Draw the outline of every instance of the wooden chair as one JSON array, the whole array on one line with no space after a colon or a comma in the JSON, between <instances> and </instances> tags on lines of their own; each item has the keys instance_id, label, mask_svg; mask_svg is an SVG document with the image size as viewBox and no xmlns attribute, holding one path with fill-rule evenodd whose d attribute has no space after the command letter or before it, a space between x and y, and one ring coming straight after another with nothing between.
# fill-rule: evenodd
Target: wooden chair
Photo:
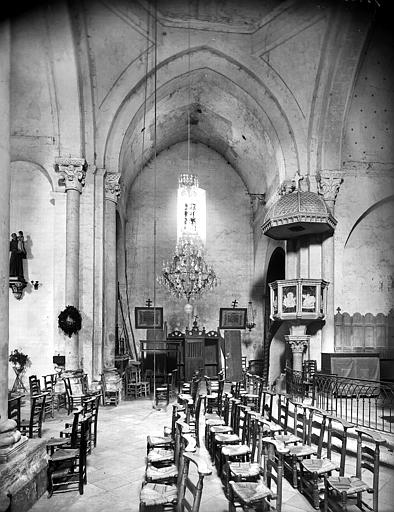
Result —
<instances>
[{"instance_id":1,"label":"wooden chair","mask_svg":"<svg viewBox=\"0 0 394 512\"><path fill-rule=\"evenodd\" d=\"M8 398L8 419L12 419L16 421L17 427L15 427L19 430L20 429L21 417L21 401L24 395L19 395L14 397Z\"/></svg>"},{"instance_id":2,"label":"wooden chair","mask_svg":"<svg viewBox=\"0 0 394 512\"><path fill-rule=\"evenodd\" d=\"M229 512L235 512L238 506L243 510L267 510L281 512L282 508L283 466L283 457L289 451L283 444L271 438L263 438L264 448L264 465L260 471L260 477L258 481L237 481L230 481L229 486ZM275 507L272 505L275 501Z\"/></svg>"},{"instance_id":3,"label":"wooden chair","mask_svg":"<svg viewBox=\"0 0 394 512\"><path fill-rule=\"evenodd\" d=\"M50 392L44 391L41 388L40 380L38 379L36 375L30 375L29 378L29 383L30 393L31 405L32 403L32 397L42 394L45 394L46 398L45 404L45 408L43 416L43 422L45 419L49 414L53 419L54 415L54 400L53 396Z\"/></svg>"},{"instance_id":4,"label":"wooden chair","mask_svg":"<svg viewBox=\"0 0 394 512\"><path fill-rule=\"evenodd\" d=\"M375 512L379 512L378 500L379 482L380 446L387 442L378 433L372 432L360 427L355 429L357 433L357 453L355 469L355 475L349 476L345 475L341 476L329 476L325 475L324 512L331 510L338 510L347 511L350 504L355 505L358 509L363 510L367 509ZM363 499L363 493L372 493L372 504ZM369 484L365 474L368 472L372 473L372 484Z\"/></svg>"},{"instance_id":5,"label":"wooden chair","mask_svg":"<svg viewBox=\"0 0 394 512\"><path fill-rule=\"evenodd\" d=\"M172 419L171 424L171 428L169 432L167 431L167 427L164 428L164 436L157 436L147 435L147 454L151 449L155 448L174 449L175 439L176 422L179 418L180 414L179 411L181 406L178 404L173 404Z\"/></svg>"},{"instance_id":6,"label":"wooden chair","mask_svg":"<svg viewBox=\"0 0 394 512\"><path fill-rule=\"evenodd\" d=\"M66 428L61 431L59 438L52 437L48 440L46 445L47 453L50 453L52 456L56 448L78 448L78 437L80 434L80 416L82 416L83 411L82 406L78 408L73 410L74 419L71 425L66 422Z\"/></svg>"},{"instance_id":7,"label":"wooden chair","mask_svg":"<svg viewBox=\"0 0 394 512\"><path fill-rule=\"evenodd\" d=\"M214 459L218 474L221 478L223 475L223 470L225 461L230 458L237 456L247 456L250 452L249 446L243 442L244 438L245 424L245 415L246 407L237 400L233 402L230 425L233 429L233 433L215 433L213 441L213 447Z\"/></svg>"},{"instance_id":8,"label":"wooden chair","mask_svg":"<svg viewBox=\"0 0 394 512\"><path fill-rule=\"evenodd\" d=\"M21 419L19 429L22 434L32 438L36 435L41 439L42 431L42 425L44 412L45 408L46 394L41 394L35 395L31 398L31 408L29 421L28 419Z\"/></svg>"},{"instance_id":9,"label":"wooden chair","mask_svg":"<svg viewBox=\"0 0 394 512\"><path fill-rule=\"evenodd\" d=\"M205 408L206 412L211 413L214 411L220 414L221 407L222 403L222 398L224 387L224 379L223 372L220 372L216 378L205 376L206 390L206 399Z\"/></svg>"},{"instance_id":10,"label":"wooden chair","mask_svg":"<svg viewBox=\"0 0 394 512\"><path fill-rule=\"evenodd\" d=\"M294 488L298 488L298 467L300 462L316 454L317 450L317 446L312 444L312 431L315 407L294 402L290 400L290 402L293 406L293 417L294 425L292 429L292 434L276 435L275 439L285 443L289 449L289 453L284 457L285 469L289 471L290 475L290 482ZM324 423L320 423L317 427L318 432L324 430Z\"/></svg>"},{"instance_id":11,"label":"wooden chair","mask_svg":"<svg viewBox=\"0 0 394 512\"><path fill-rule=\"evenodd\" d=\"M101 384L103 401L103 405L113 405L118 406L120 399L120 391L118 387L116 387L112 384L107 384L104 373L101 376Z\"/></svg>"},{"instance_id":12,"label":"wooden chair","mask_svg":"<svg viewBox=\"0 0 394 512\"><path fill-rule=\"evenodd\" d=\"M43 376L44 386L44 390L49 393L52 398L53 402L53 408L56 408L58 410L62 407L67 408L67 399L65 390L63 391L59 391L56 389L57 379L57 374L49 374Z\"/></svg>"},{"instance_id":13,"label":"wooden chair","mask_svg":"<svg viewBox=\"0 0 394 512\"><path fill-rule=\"evenodd\" d=\"M88 396L83 392L82 385L80 379L72 377L66 377L62 379L64 381L67 400L67 406L68 414L70 414L74 409L78 407L82 407L84 399Z\"/></svg>"},{"instance_id":14,"label":"wooden chair","mask_svg":"<svg viewBox=\"0 0 394 512\"><path fill-rule=\"evenodd\" d=\"M91 423L90 442L90 450L92 447L96 447L97 441L98 411L99 413L100 400L100 396L94 396L85 400L83 404L83 412L84 416L90 415L92 419Z\"/></svg>"},{"instance_id":15,"label":"wooden chair","mask_svg":"<svg viewBox=\"0 0 394 512\"><path fill-rule=\"evenodd\" d=\"M236 454L226 453L226 448L223 448L225 462L224 465L224 485L228 496L229 494L229 484L230 480L237 481L257 481L260 475L260 470L262 458L262 445L263 429L260 428L260 422L255 417L254 411L248 410L246 413L246 424L243 442L249 446L250 450L246 453Z\"/></svg>"},{"instance_id":16,"label":"wooden chair","mask_svg":"<svg viewBox=\"0 0 394 512\"><path fill-rule=\"evenodd\" d=\"M263 385L263 380L257 375L252 375L247 373L248 379L247 388L247 392L241 392L240 395L241 403L246 406L253 408L253 410L259 411L262 393Z\"/></svg>"},{"instance_id":17,"label":"wooden chair","mask_svg":"<svg viewBox=\"0 0 394 512\"><path fill-rule=\"evenodd\" d=\"M205 443L206 447L210 454L213 459L214 457L214 439L216 434L220 433L224 434L228 434L233 432L233 428L230 423L230 419L232 407L235 401L230 395L226 395L223 404L223 417L218 419L216 418L205 418Z\"/></svg>"},{"instance_id":18,"label":"wooden chair","mask_svg":"<svg viewBox=\"0 0 394 512\"><path fill-rule=\"evenodd\" d=\"M317 422L318 429L320 426L320 432L318 436L316 456L302 461L300 465L300 484L299 491L309 497L315 509L319 509L321 500L321 496L324 489L324 475L330 476L333 471L339 472L339 476L344 476L348 435L348 430L352 428L353 424L329 414L325 411L316 408L314 412L314 418L321 420ZM335 461L333 456L338 455Z\"/></svg>"},{"instance_id":19,"label":"wooden chair","mask_svg":"<svg viewBox=\"0 0 394 512\"><path fill-rule=\"evenodd\" d=\"M169 404L170 400L171 391L172 383L172 373L168 373L166 376L165 381L164 383L156 387L155 392L155 403L158 408L160 404L164 402L166 407Z\"/></svg>"},{"instance_id":20,"label":"wooden chair","mask_svg":"<svg viewBox=\"0 0 394 512\"><path fill-rule=\"evenodd\" d=\"M145 475L145 482L159 483L164 484L176 484L178 477L179 460L184 450L188 452L196 452L196 442L189 430L189 426L184 421L184 413L182 416L176 419L174 426L175 430L174 435L174 461L166 465L156 465L150 462L147 463Z\"/></svg>"},{"instance_id":21,"label":"wooden chair","mask_svg":"<svg viewBox=\"0 0 394 512\"><path fill-rule=\"evenodd\" d=\"M82 419L81 424L79 447L61 448L55 451L48 461L48 497L50 498L55 491L63 492L78 489L80 495L84 493L84 486L87 482L87 466L86 462L87 458L87 452L91 428L90 426L92 419L89 415Z\"/></svg>"},{"instance_id":22,"label":"wooden chair","mask_svg":"<svg viewBox=\"0 0 394 512\"><path fill-rule=\"evenodd\" d=\"M156 511L159 509L173 510L179 512L189 511L194 512L199 512L202 495L204 478L212 473L211 469L207 464L204 458L197 454L191 453L187 453L184 450L180 455L178 477L176 485L172 485L152 483L148 482L142 487L140 495L140 512ZM189 471L190 463L195 464L197 471L197 481L192 481L192 477ZM186 495L186 488L191 492Z\"/></svg>"},{"instance_id":23,"label":"wooden chair","mask_svg":"<svg viewBox=\"0 0 394 512\"><path fill-rule=\"evenodd\" d=\"M141 378L141 368L128 368L125 373L126 381L126 386L125 390L127 398L128 396L136 398L143 397L148 397L150 394L150 385L149 381L143 381Z\"/></svg>"}]
</instances>

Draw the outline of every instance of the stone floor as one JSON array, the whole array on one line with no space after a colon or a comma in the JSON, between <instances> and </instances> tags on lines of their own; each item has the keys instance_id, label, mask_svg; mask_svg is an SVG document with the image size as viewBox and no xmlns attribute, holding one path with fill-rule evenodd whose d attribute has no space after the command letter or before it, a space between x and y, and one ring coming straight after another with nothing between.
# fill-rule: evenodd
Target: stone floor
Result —
<instances>
[{"instance_id":1,"label":"stone floor","mask_svg":"<svg viewBox=\"0 0 394 512\"><path fill-rule=\"evenodd\" d=\"M98 439L97 446L88 458L88 483L82 496L76 491L53 495L49 500L45 493L30 511L34 512L137 512L139 508L139 495L145 467L146 443L147 434L162 434L164 425L171 425L171 406L161 410L153 408L151 399L140 399L131 401L123 401L117 407L109 406L100 408L98 422ZM202 502L199 512L224 512L228 510L228 503L223 491L221 482L212 465L212 475L205 478ZM380 501L379 512L394 512L393 488L394 462L391 452L383 448L385 462L381 469L380 488ZM310 512L314 510L307 500L285 480L282 512ZM69 418L63 410L55 413L55 418L49 418L44 422L43 437L57 436L64 423ZM201 448L201 452L209 459L205 448Z\"/></svg>"}]
</instances>

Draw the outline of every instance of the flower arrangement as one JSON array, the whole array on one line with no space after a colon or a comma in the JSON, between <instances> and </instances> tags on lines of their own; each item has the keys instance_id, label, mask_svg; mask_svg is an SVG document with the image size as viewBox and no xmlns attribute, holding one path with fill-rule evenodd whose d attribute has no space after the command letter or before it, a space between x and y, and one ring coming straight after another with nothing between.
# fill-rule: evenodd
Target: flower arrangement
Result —
<instances>
[{"instance_id":1,"label":"flower arrangement","mask_svg":"<svg viewBox=\"0 0 394 512\"><path fill-rule=\"evenodd\" d=\"M9 362L11 362L14 367L18 368L23 369L26 367L30 366L31 362L30 357L17 349L16 349L10 354L9 358Z\"/></svg>"},{"instance_id":2,"label":"flower arrangement","mask_svg":"<svg viewBox=\"0 0 394 512\"><path fill-rule=\"evenodd\" d=\"M60 329L71 338L72 334L77 333L81 328L82 322L82 318L80 312L73 306L69 305L58 315L58 325Z\"/></svg>"}]
</instances>

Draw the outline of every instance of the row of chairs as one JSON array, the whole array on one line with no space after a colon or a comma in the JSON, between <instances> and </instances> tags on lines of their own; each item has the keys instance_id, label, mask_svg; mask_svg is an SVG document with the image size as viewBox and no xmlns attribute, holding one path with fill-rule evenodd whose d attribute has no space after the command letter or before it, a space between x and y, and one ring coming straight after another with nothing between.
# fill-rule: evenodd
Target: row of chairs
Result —
<instances>
[{"instance_id":1,"label":"row of chairs","mask_svg":"<svg viewBox=\"0 0 394 512\"><path fill-rule=\"evenodd\" d=\"M230 504L229 510L234 510L238 507L253 510L266 507L270 509L275 505L275 510L281 510L284 455L289 451L281 442L269 436L267 426L252 408L243 404L230 393L224 397L222 414L205 414L205 444L216 466L218 474L222 479L225 491Z\"/></svg>"},{"instance_id":2,"label":"row of chairs","mask_svg":"<svg viewBox=\"0 0 394 512\"><path fill-rule=\"evenodd\" d=\"M194 381L190 382L190 386L184 386L183 391L178 397L178 402L173 405L171 428L165 427L163 436L147 436L147 452L145 476L140 495L140 512L157 511L159 506L166 510L189 511L198 512L202 496L204 478L213 472L200 452L199 419L202 402L202 396L198 396L196 403L187 391L193 393L198 387L199 380L196 375Z\"/></svg>"},{"instance_id":3,"label":"row of chairs","mask_svg":"<svg viewBox=\"0 0 394 512\"><path fill-rule=\"evenodd\" d=\"M33 397L40 395L45 395L45 405L43 417L43 422L49 414L53 419L55 409L59 410L60 407L65 407L69 415L76 407L81 406L83 401L88 398L94 396L100 396L103 405L118 405L120 398L120 391L118 388L114 389L107 385L104 375L102 375L100 384L98 388L91 389L88 383L88 379L86 374L80 376L68 377L60 377L56 374L44 375L43 380L44 386L42 387L40 381L35 374L29 377L30 394L31 404Z\"/></svg>"},{"instance_id":4,"label":"row of chairs","mask_svg":"<svg viewBox=\"0 0 394 512\"><path fill-rule=\"evenodd\" d=\"M378 511L379 465L380 446L386 442L380 435L362 428L356 428L351 424L327 412L307 404L294 401L291 397L264 389L260 377L248 375L242 383L235 383L230 394L225 397L223 411L219 421L214 425L212 420L206 421L206 443L224 481L231 503L239 499L246 508L248 499L238 493L239 489L231 483L233 478L238 476L234 473L233 458L238 462L249 464L253 454L258 454L258 435L263 436L262 440L266 447L269 439L281 444L274 448L276 464L283 458L283 475L287 476L291 484L310 499L315 508L319 509L323 498L325 510L335 507L334 503L340 499L343 508L352 497L360 509L363 505L362 495L365 491L373 495L371 508L374 512ZM353 477L345 476L349 437L356 438L357 445L355 469ZM247 467L241 466L242 479L256 478L256 466ZM365 478L364 472L372 472L371 479ZM248 483L245 488L254 488ZM261 464L257 457L255 463ZM279 448L284 451L281 456Z\"/></svg>"},{"instance_id":5,"label":"row of chairs","mask_svg":"<svg viewBox=\"0 0 394 512\"><path fill-rule=\"evenodd\" d=\"M64 492L77 489L81 495L84 491L84 487L87 483L87 457L91 452L97 443L97 430L98 416L100 401L100 396L95 396L85 400L82 406L73 411L74 418L72 423L66 423L64 428L60 432L60 438L50 438L46 445L48 456L48 467L47 471L48 481L48 499L52 496L54 492Z\"/></svg>"}]
</instances>

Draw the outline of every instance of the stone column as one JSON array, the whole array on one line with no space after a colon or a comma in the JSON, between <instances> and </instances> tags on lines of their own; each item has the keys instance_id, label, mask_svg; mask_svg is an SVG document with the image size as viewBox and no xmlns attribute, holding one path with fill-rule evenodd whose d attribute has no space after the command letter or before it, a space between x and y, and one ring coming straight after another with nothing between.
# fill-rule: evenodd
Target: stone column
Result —
<instances>
[{"instance_id":1,"label":"stone column","mask_svg":"<svg viewBox=\"0 0 394 512\"><path fill-rule=\"evenodd\" d=\"M66 302L65 306L71 305L78 309L79 307L79 232L80 210L80 195L85 182L86 170L86 161L82 158L73 158L56 158L56 164L55 168L63 177L67 196L66 211L66 257L65 280L65 298ZM65 353L66 359L66 370L78 370L80 365L79 358L79 338L78 334L74 334L67 341Z\"/></svg>"},{"instance_id":2,"label":"stone column","mask_svg":"<svg viewBox=\"0 0 394 512\"><path fill-rule=\"evenodd\" d=\"M310 335L286 335L285 338L289 344L292 351L293 359L293 370L297 371L302 372L303 354L306 348L308 347L310 339Z\"/></svg>"},{"instance_id":3,"label":"stone column","mask_svg":"<svg viewBox=\"0 0 394 512\"><path fill-rule=\"evenodd\" d=\"M94 380L100 380L103 367L102 356L103 358L104 314L104 306L103 302L104 296L104 202L105 177L106 171L102 168L98 168L95 173L94 180L94 192L95 196L94 203L94 228L95 232L94 239L94 316L93 343L93 357L92 372Z\"/></svg>"},{"instance_id":4,"label":"stone column","mask_svg":"<svg viewBox=\"0 0 394 512\"><path fill-rule=\"evenodd\" d=\"M327 312L325 320L325 324L322 330L322 353L334 352L334 342L335 332L334 317L335 313L334 294L334 280L335 258L335 252L334 235L324 239L322 245L322 278L329 282L327 293ZM332 170L327 171L322 171L319 173L318 188L319 192L323 197L332 214L334 215L334 210L335 202L340 186L343 181L342 173Z\"/></svg>"},{"instance_id":5,"label":"stone column","mask_svg":"<svg viewBox=\"0 0 394 512\"><path fill-rule=\"evenodd\" d=\"M9 229L10 221L9 217L10 201L10 27L8 21L3 21L0 25L0 67L1 71L0 86L0 111L1 115L0 128L0 244L0 329L1 333L0 341L0 421L8 418L8 401L9 339Z\"/></svg>"},{"instance_id":6,"label":"stone column","mask_svg":"<svg viewBox=\"0 0 394 512\"><path fill-rule=\"evenodd\" d=\"M108 173L105 177L105 216L104 220L105 224L104 235L105 244L104 255L104 335L103 360L104 370L107 372L115 369L115 341L117 310L117 275L116 232L116 207L120 191L120 173Z\"/></svg>"}]
</instances>

